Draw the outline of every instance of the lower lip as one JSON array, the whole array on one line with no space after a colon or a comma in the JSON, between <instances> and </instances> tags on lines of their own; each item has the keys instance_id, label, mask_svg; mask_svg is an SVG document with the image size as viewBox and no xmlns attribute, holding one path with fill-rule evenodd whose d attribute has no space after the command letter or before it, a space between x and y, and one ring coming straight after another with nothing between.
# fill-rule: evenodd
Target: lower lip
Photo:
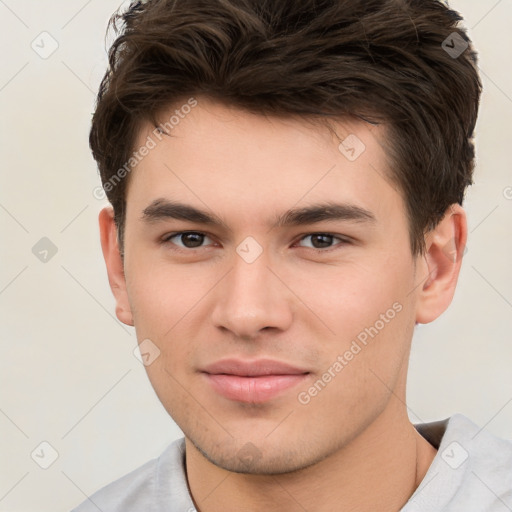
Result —
<instances>
[{"instance_id":1,"label":"lower lip","mask_svg":"<svg viewBox=\"0 0 512 512\"><path fill-rule=\"evenodd\" d=\"M226 398L240 402L255 403L261 403L269 400L275 397L284 391L293 387L302 382L306 378L308 374L279 375L269 375L257 377L246 377L222 374L205 374L210 384L215 391Z\"/></svg>"}]
</instances>

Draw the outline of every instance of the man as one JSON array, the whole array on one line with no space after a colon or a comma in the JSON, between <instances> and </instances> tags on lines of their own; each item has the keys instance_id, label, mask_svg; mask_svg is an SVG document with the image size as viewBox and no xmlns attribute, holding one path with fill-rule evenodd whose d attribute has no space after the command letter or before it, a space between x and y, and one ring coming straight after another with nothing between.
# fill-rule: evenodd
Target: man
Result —
<instances>
[{"instance_id":1,"label":"man","mask_svg":"<svg viewBox=\"0 0 512 512\"><path fill-rule=\"evenodd\" d=\"M127 13L112 20L120 32L110 52L110 68L101 85L89 140L111 205L100 213L101 242L119 320L135 328L150 381L164 407L185 434L159 457L89 497L76 511L360 511L501 511L512 508L512 443L492 436L458 413L437 423L414 425L408 419L405 398L408 361L415 324L433 322L452 301L467 236L466 217L462 205L465 190L472 182L474 159L473 135L481 89L474 50L459 24L460 16L436 0L152 0L133 3Z\"/></svg>"}]
</instances>

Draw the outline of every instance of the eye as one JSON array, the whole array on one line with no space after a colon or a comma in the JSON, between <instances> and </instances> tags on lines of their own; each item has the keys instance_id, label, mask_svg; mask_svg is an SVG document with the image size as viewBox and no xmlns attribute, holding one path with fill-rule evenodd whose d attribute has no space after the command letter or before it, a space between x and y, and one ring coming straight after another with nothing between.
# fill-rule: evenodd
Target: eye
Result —
<instances>
[{"instance_id":1,"label":"eye","mask_svg":"<svg viewBox=\"0 0 512 512\"><path fill-rule=\"evenodd\" d=\"M181 232L168 235L162 239L162 243L171 243L181 248L186 249L192 249L196 248L201 247L205 239L212 241L206 234L198 232Z\"/></svg>"},{"instance_id":2,"label":"eye","mask_svg":"<svg viewBox=\"0 0 512 512\"><path fill-rule=\"evenodd\" d=\"M214 244L213 240L204 233L200 232L187 231L168 234L160 242L166 244L171 244L182 250L193 249L205 247L204 242L207 240ZM349 241L340 237L327 233L312 233L302 237L296 245L306 247L323 252L337 246L349 243ZM302 244L309 239L310 243ZM337 239L338 243L334 243Z\"/></svg>"},{"instance_id":3,"label":"eye","mask_svg":"<svg viewBox=\"0 0 512 512\"><path fill-rule=\"evenodd\" d=\"M341 242L334 245L341 245L349 242L348 241L334 235L326 233L313 233L308 235L307 235L300 239L299 245L303 247L309 247L315 249L327 249L331 248L334 240L338 240ZM300 245L300 242L305 240L310 238L311 242L310 245Z\"/></svg>"}]
</instances>

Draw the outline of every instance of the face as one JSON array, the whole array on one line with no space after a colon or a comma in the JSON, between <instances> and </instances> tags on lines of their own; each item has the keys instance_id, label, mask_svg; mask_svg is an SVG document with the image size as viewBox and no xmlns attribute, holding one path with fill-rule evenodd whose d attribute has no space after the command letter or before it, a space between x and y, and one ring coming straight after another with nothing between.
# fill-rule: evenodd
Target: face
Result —
<instances>
[{"instance_id":1,"label":"face","mask_svg":"<svg viewBox=\"0 0 512 512\"><path fill-rule=\"evenodd\" d=\"M388 181L383 129L360 122L339 122L335 129L343 145L324 127L298 120L259 116L198 98L198 104L172 128L172 136L162 136L147 125L141 130L137 147L147 144L149 136L156 143L131 173L126 199L125 256L126 295L139 342L145 341L151 360L146 370L159 399L190 441L212 463L232 471L255 473L280 473L307 467L349 444L389 406L391 396L405 381L408 352L416 318L415 261L411 254L405 205L398 191Z\"/></svg>"}]
</instances>

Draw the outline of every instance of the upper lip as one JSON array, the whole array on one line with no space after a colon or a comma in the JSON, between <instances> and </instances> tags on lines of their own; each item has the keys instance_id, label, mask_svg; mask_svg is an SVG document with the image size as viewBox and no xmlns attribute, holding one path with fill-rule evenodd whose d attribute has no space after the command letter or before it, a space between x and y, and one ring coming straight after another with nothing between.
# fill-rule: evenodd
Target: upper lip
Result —
<instances>
[{"instance_id":1,"label":"upper lip","mask_svg":"<svg viewBox=\"0 0 512 512\"><path fill-rule=\"evenodd\" d=\"M271 375L297 375L310 373L307 370L296 367L284 362L268 359L247 360L233 359L223 359L205 367L202 371L209 374L224 374L248 377L253 377Z\"/></svg>"}]
</instances>

